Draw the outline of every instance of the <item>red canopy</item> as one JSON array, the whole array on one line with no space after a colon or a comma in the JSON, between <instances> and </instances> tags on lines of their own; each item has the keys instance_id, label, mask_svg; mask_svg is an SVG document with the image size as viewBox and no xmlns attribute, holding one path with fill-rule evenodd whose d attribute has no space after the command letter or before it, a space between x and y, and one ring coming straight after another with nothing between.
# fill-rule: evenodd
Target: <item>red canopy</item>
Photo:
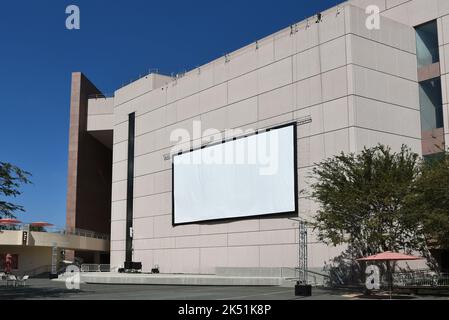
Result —
<instances>
[{"instance_id":1,"label":"red canopy","mask_svg":"<svg viewBox=\"0 0 449 320\"><path fill-rule=\"evenodd\" d=\"M408 261L423 260L424 258L407 255L399 253L389 252L385 252L365 258L357 259L357 261Z\"/></svg>"},{"instance_id":2,"label":"red canopy","mask_svg":"<svg viewBox=\"0 0 449 320\"><path fill-rule=\"evenodd\" d=\"M22 222L18 220L14 219L0 219L0 225L14 225L21 224Z\"/></svg>"},{"instance_id":3,"label":"red canopy","mask_svg":"<svg viewBox=\"0 0 449 320\"><path fill-rule=\"evenodd\" d=\"M34 222L36 223L31 223L30 226L35 227L51 227L55 225L45 222Z\"/></svg>"}]
</instances>

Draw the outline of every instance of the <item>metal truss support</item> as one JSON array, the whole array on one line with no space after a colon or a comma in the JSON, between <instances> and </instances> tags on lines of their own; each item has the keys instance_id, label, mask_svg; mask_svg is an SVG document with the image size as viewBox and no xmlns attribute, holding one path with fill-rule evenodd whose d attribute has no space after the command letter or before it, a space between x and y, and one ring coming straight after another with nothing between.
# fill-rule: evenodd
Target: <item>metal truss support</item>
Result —
<instances>
[{"instance_id":1,"label":"metal truss support","mask_svg":"<svg viewBox=\"0 0 449 320\"><path fill-rule=\"evenodd\" d=\"M300 220L299 225L299 281L303 284L308 284L308 233L307 226L306 222Z\"/></svg>"}]
</instances>

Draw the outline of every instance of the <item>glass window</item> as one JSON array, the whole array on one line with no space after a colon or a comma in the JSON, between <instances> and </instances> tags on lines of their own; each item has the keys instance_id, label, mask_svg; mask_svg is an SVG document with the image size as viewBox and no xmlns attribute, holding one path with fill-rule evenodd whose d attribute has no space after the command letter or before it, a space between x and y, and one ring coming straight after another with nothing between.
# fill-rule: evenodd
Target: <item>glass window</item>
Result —
<instances>
[{"instance_id":1,"label":"glass window","mask_svg":"<svg viewBox=\"0 0 449 320\"><path fill-rule=\"evenodd\" d=\"M439 56L438 35L437 24L436 20L426 23L415 28L416 29L417 51L418 67L422 67L428 65L439 62Z\"/></svg>"},{"instance_id":2,"label":"glass window","mask_svg":"<svg viewBox=\"0 0 449 320\"><path fill-rule=\"evenodd\" d=\"M436 78L425 81L419 83L419 89L420 103L421 115L422 131L426 132L434 129L443 128L444 126L443 114L442 101L442 95L441 82L440 78Z\"/></svg>"}]
</instances>

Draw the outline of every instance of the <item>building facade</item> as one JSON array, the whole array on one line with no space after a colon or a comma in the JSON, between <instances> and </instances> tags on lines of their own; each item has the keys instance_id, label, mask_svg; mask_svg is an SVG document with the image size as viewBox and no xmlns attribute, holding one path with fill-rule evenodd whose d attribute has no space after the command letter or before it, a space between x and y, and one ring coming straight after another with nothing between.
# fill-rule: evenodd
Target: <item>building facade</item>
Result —
<instances>
[{"instance_id":1,"label":"building facade","mask_svg":"<svg viewBox=\"0 0 449 320\"><path fill-rule=\"evenodd\" d=\"M298 133L298 164L299 190L307 190L311 180L310 174L314 164L342 152L357 152L380 143L390 146L396 151L405 143L415 152L428 156L444 150L449 130L446 62L449 67L449 0L361 0L347 2L285 29L223 57L175 78L157 74L151 74L117 90L113 97L105 97L80 73L73 73L72 86L68 204L67 221L69 226L99 231L106 226L111 230L111 264L116 267L123 266L125 261L142 261L144 272L158 266L163 273L213 274L217 268L295 268L299 264L299 224L289 216L270 217L177 226L172 225L172 173L171 154L203 146L210 138L204 135L182 146L171 140L171 132L180 128L188 130L194 138L195 123L201 123L201 133L208 129L224 130L237 128L259 130L296 122ZM320 271L324 264L341 253L344 248L333 248L320 243L310 230L308 242L309 269ZM298 218L309 220L315 215L318 205L300 193ZM366 7L374 3L381 11L379 29L368 28Z\"/></svg>"},{"instance_id":2,"label":"building facade","mask_svg":"<svg viewBox=\"0 0 449 320\"><path fill-rule=\"evenodd\" d=\"M4 272L6 254L12 255L13 261L12 270L15 275L39 276L53 272L61 272L61 266L65 259L66 252L75 250L85 256L91 256L94 258L88 262L99 264L101 263L102 256L107 254L110 249L110 241L107 235L99 234L83 230L73 230L53 228L46 228L39 231L30 231L30 225L25 224L15 226L14 230L0 230L0 272Z\"/></svg>"}]
</instances>

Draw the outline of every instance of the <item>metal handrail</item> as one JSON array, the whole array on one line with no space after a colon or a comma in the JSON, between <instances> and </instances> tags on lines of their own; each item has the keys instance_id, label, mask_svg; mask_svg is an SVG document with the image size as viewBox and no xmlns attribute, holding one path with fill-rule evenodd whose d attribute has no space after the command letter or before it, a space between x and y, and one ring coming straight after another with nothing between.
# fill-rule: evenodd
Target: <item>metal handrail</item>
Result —
<instances>
[{"instance_id":1,"label":"metal handrail","mask_svg":"<svg viewBox=\"0 0 449 320\"><path fill-rule=\"evenodd\" d=\"M128 81L123 83L122 86L123 87L134 82L139 80L143 78L154 74L158 75L162 75L169 76L174 80L176 77L173 72L171 75L169 75L166 73L161 73L160 69L158 68L151 68L146 71L142 73L140 73L138 77L134 77L132 78ZM187 72L185 71L181 74L185 74Z\"/></svg>"},{"instance_id":2,"label":"metal handrail","mask_svg":"<svg viewBox=\"0 0 449 320\"><path fill-rule=\"evenodd\" d=\"M322 273L314 271L312 271L309 269L308 268L307 273L309 273L314 275L321 276L326 278L330 278L331 277L327 274ZM282 267L282 269L290 270L294 270L294 271L299 273L299 272L301 269L297 267L295 268Z\"/></svg>"},{"instance_id":3,"label":"metal handrail","mask_svg":"<svg viewBox=\"0 0 449 320\"><path fill-rule=\"evenodd\" d=\"M51 265L45 265L23 272L21 272L22 274L27 275L31 277L45 273L47 273L51 272Z\"/></svg>"},{"instance_id":4,"label":"metal handrail","mask_svg":"<svg viewBox=\"0 0 449 320\"><path fill-rule=\"evenodd\" d=\"M440 274L433 272L429 270L419 270L421 271L402 272L393 274L393 282L394 286L399 287L449 287L449 274Z\"/></svg>"},{"instance_id":5,"label":"metal handrail","mask_svg":"<svg viewBox=\"0 0 449 320\"><path fill-rule=\"evenodd\" d=\"M91 273L100 272L111 272L112 268L111 265L107 264L82 264L81 267L81 272L93 272Z\"/></svg>"},{"instance_id":6,"label":"metal handrail","mask_svg":"<svg viewBox=\"0 0 449 320\"><path fill-rule=\"evenodd\" d=\"M283 267L282 269L281 267L281 277L288 281L301 281L301 277L300 275L302 270L298 267L294 268ZM308 284L316 285L320 285L320 284L324 285L324 282L319 282L318 280L320 277L329 281L330 277L328 274L320 273L321 272L312 271L308 269L307 272L307 280L306 280ZM295 275L295 277L285 277L283 270L289 270L294 271Z\"/></svg>"},{"instance_id":7,"label":"metal handrail","mask_svg":"<svg viewBox=\"0 0 449 320\"><path fill-rule=\"evenodd\" d=\"M45 227L40 231L31 231L32 232L39 232L56 234L67 235L72 235L84 237L97 239L104 240L110 240L110 236L108 235L92 231L75 228L49 227ZM29 224L24 224L2 229L5 231L30 231L30 226Z\"/></svg>"},{"instance_id":8,"label":"metal handrail","mask_svg":"<svg viewBox=\"0 0 449 320\"><path fill-rule=\"evenodd\" d=\"M45 230L50 233L60 233L64 234L80 236L84 237L100 239L105 240L109 240L111 236L104 234L99 233L92 231L74 228L49 228Z\"/></svg>"}]
</instances>

